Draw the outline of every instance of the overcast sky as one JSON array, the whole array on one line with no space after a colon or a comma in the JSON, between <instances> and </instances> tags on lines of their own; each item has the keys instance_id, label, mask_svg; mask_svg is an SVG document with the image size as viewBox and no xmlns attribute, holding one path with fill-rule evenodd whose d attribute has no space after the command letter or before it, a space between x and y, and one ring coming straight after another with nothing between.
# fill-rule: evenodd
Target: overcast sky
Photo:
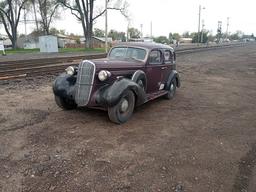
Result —
<instances>
[{"instance_id":1,"label":"overcast sky","mask_svg":"<svg viewBox=\"0 0 256 192\"><path fill-rule=\"evenodd\" d=\"M222 21L223 32L226 32L227 18L228 16L230 19L229 32L233 32L240 30L247 34L256 33L256 0L250 0L237 1L229 0L159 0L155 1L143 0L126 0L129 4L129 12L131 19L131 26L140 29L140 25L143 24L143 35L145 36L150 35L150 23L152 20L153 32L153 36L158 36L163 35L168 36L169 32L177 32L182 33L185 31L195 32L198 28L198 14L199 4L206 8L202 10L201 16L205 23L205 29L212 31L215 35L217 29L218 21ZM52 26L56 27L60 29L65 29L68 33L82 34L81 24L70 14L69 10L62 12L61 19L55 22ZM118 11L110 10L108 16L109 30L112 29L125 32L127 29L128 22ZM104 29L104 17L100 17L97 21L94 27ZM104 7L104 0L97 0L99 7ZM21 23L20 27L20 31L24 33L24 27ZM1 30L3 33L3 28L1 25ZM30 26L28 30L31 30L32 26Z\"/></svg>"}]
</instances>

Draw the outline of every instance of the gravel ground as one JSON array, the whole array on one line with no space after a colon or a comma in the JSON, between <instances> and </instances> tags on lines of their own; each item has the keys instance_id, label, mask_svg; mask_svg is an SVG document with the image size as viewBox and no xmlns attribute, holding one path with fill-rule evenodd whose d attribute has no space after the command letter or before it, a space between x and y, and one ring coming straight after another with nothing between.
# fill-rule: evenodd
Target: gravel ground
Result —
<instances>
[{"instance_id":1,"label":"gravel ground","mask_svg":"<svg viewBox=\"0 0 256 192\"><path fill-rule=\"evenodd\" d=\"M256 57L256 45L249 46L202 52L183 56L178 59L178 67L181 74L182 86L178 91L174 100L168 101L161 98L137 108L131 120L123 125L115 125L109 121L106 112L81 108L73 111L64 111L56 106L51 89L52 76L23 80L0 81L0 190L4 192L55 191L126 192L130 191L143 192L171 191L176 192L229 192L255 192L256 186Z\"/></svg>"}]
</instances>

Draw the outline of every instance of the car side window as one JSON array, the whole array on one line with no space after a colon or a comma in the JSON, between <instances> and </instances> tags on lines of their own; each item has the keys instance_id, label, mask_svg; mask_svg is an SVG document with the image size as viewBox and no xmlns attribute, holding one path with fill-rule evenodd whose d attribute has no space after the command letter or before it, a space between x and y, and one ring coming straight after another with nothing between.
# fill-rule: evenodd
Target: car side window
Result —
<instances>
[{"instance_id":1,"label":"car side window","mask_svg":"<svg viewBox=\"0 0 256 192\"><path fill-rule=\"evenodd\" d=\"M173 53L169 50L165 50L164 53L165 63L173 63Z\"/></svg>"},{"instance_id":2,"label":"car side window","mask_svg":"<svg viewBox=\"0 0 256 192\"><path fill-rule=\"evenodd\" d=\"M149 64L155 65L162 64L161 53L161 51L159 50L155 50L151 51L151 52L149 56Z\"/></svg>"}]
</instances>

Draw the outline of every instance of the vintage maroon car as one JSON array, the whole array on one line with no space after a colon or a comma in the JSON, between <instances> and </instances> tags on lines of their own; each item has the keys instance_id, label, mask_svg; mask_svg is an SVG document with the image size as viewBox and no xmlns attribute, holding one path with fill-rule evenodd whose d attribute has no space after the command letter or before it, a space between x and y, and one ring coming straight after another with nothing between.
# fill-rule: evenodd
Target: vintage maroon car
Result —
<instances>
[{"instance_id":1,"label":"vintage maroon car","mask_svg":"<svg viewBox=\"0 0 256 192\"><path fill-rule=\"evenodd\" d=\"M176 87L180 87L180 81L178 73L176 70L176 58L174 50L170 46L153 43L143 43L122 43L112 48L109 52L107 58L91 60L84 60L77 66L71 66L66 69L66 73L59 75L54 82L53 89L57 105L65 109L72 109L83 106L91 108L95 108L107 110L110 120L119 124L126 122L131 116L135 107L158 97L163 96L168 99L172 99L176 91Z\"/></svg>"}]
</instances>

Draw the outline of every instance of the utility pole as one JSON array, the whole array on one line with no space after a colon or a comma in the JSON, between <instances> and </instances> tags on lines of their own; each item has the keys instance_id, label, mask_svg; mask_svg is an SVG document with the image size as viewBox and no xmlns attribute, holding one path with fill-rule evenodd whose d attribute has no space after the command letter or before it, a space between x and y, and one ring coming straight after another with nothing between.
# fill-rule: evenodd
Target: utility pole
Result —
<instances>
[{"instance_id":1,"label":"utility pole","mask_svg":"<svg viewBox=\"0 0 256 192\"><path fill-rule=\"evenodd\" d=\"M154 37L152 35L152 22L151 20L150 27L150 38Z\"/></svg>"},{"instance_id":2,"label":"utility pole","mask_svg":"<svg viewBox=\"0 0 256 192\"><path fill-rule=\"evenodd\" d=\"M198 36L197 41L198 39L198 46L200 42L200 29L201 15L201 9L205 9L205 7L201 8L201 5L199 5L199 12L198 16L199 14L198 23Z\"/></svg>"},{"instance_id":3,"label":"utility pole","mask_svg":"<svg viewBox=\"0 0 256 192\"><path fill-rule=\"evenodd\" d=\"M217 35L218 43L220 43L222 34L222 21L218 21Z\"/></svg>"},{"instance_id":4,"label":"utility pole","mask_svg":"<svg viewBox=\"0 0 256 192\"><path fill-rule=\"evenodd\" d=\"M228 39L228 35L229 23L229 17L227 17L227 23L226 36L226 41Z\"/></svg>"},{"instance_id":5,"label":"utility pole","mask_svg":"<svg viewBox=\"0 0 256 192\"><path fill-rule=\"evenodd\" d=\"M204 26L204 20L202 20L202 24L201 37L201 41L199 42L203 43L203 38L204 28L205 24Z\"/></svg>"},{"instance_id":6,"label":"utility pole","mask_svg":"<svg viewBox=\"0 0 256 192\"><path fill-rule=\"evenodd\" d=\"M199 14L198 27L198 35L197 42L199 46L199 44L200 40L199 42L200 34L200 28L201 14L201 5L199 5Z\"/></svg>"},{"instance_id":7,"label":"utility pole","mask_svg":"<svg viewBox=\"0 0 256 192\"><path fill-rule=\"evenodd\" d=\"M141 29L141 39L143 39L143 24L140 25Z\"/></svg>"},{"instance_id":8,"label":"utility pole","mask_svg":"<svg viewBox=\"0 0 256 192\"><path fill-rule=\"evenodd\" d=\"M105 51L107 54L108 50L108 20L107 16L108 6L108 0L105 0L105 10L106 8L105 15Z\"/></svg>"},{"instance_id":9,"label":"utility pole","mask_svg":"<svg viewBox=\"0 0 256 192\"><path fill-rule=\"evenodd\" d=\"M130 21L128 19L127 31L126 40L128 43L129 39L129 31L130 25Z\"/></svg>"}]
</instances>

